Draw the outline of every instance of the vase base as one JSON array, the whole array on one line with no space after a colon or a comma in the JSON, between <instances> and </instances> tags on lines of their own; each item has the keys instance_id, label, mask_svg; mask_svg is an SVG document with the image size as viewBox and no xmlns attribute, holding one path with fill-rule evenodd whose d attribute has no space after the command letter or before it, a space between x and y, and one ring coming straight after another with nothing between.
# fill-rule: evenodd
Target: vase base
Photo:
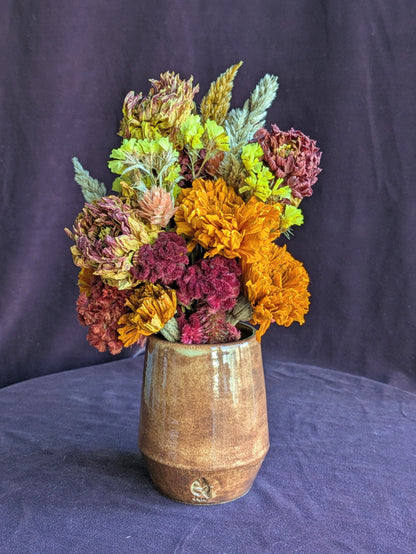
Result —
<instances>
[{"instance_id":1,"label":"vase base","mask_svg":"<svg viewBox=\"0 0 416 554\"><path fill-rule=\"evenodd\" d=\"M262 463L263 459L253 464L231 468L224 468L216 470L203 470L171 466L156 461L144 455L147 468L153 483L160 493L174 500L185 504L200 505L209 505L226 503L244 496L250 490Z\"/></svg>"}]
</instances>

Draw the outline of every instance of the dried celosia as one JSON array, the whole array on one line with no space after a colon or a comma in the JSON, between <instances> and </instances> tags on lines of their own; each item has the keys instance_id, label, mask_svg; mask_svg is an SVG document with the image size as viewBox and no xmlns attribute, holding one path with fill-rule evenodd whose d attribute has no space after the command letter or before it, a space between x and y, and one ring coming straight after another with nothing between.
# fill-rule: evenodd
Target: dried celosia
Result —
<instances>
[{"instance_id":1,"label":"dried celosia","mask_svg":"<svg viewBox=\"0 0 416 554\"><path fill-rule=\"evenodd\" d=\"M208 342L208 337L205 332L204 328L198 316L196 313L192 313L187 319L184 315L178 318L180 334L180 341L184 344L203 344Z\"/></svg>"},{"instance_id":2,"label":"dried celosia","mask_svg":"<svg viewBox=\"0 0 416 554\"><path fill-rule=\"evenodd\" d=\"M181 334L181 342L185 344L217 343L232 342L240 339L241 333L236 327L227 321L227 311L223 310L215 311L210 310L205 304L200 304L195 311L187 318L183 315L178 319L179 327Z\"/></svg>"},{"instance_id":3,"label":"dried celosia","mask_svg":"<svg viewBox=\"0 0 416 554\"><path fill-rule=\"evenodd\" d=\"M125 346L129 346L135 343L141 335L147 336L159 332L162 327L174 316L176 309L176 294L174 290L165 288L160 285L155 285L151 283L143 283L136 288L126 301L127 312L120 317L118 330L120 339Z\"/></svg>"},{"instance_id":4,"label":"dried celosia","mask_svg":"<svg viewBox=\"0 0 416 554\"><path fill-rule=\"evenodd\" d=\"M153 242L157 237L159 228L143 222L128 205L124 204L121 199L115 196L108 196L86 204L76 219L72 231L66 229L67 235L75 241L75 245L71 249L75 265L93 270L96 275L100 275L104 282L112 286L116 286L121 289L135 286L130 271L132 265L131 260L133 255L142 245Z\"/></svg>"},{"instance_id":5,"label":"dried celosia","mask_svg":"<svg viewBox=\"0 0 416 554\"><path fill-rule=\"evenodd\" d=\"M224 310L233 310L240 292L240 283L239 278L241 274L241 270L239 265L235 259L228 259L221 256L216 256L212 258L200 260L188 268L186 272L178 282L178 286L177 297L179 302L189 307L194 300L202 301L211 311Z\"/></svg>"},{"instance_id":6,"label":"dried celosia","mask_svg":"<svg viewBox=\"0 0 416 554\"><path fill-rule=\"evenodd\" d=\"M264 161L275 175L283 180L282 186L290 186L292 192L292 196L297 199L312 195L312 186L317 181L317 177L321 170L319 167L321 157L321 153L316 145L316 141L311 139L298 130L291 129L286 132L281 131L277 125L271 125L272 132L262 129L257 133L257 137L264 153Z\"/></svg>"},{"instance_id":7,"label":"dried celosia","mask_svg":"<svg viewBox=\"0 0 416 554\"><path fill-rule=\"evenodd\" d=\"M164 189L160 187L153 187L145 192L138 203L138 208L135 213L152 224L166 227L170 220L176 214L176 209L173 202L172 195Z\"/></svg>"},{"instance_id":8,"label":"dried celosia","mask_svg":"<svg viewBox=\"0 0 416 554\"><path fill-rule=\"evenodd\" d=\"M111 354L118 354L124 346L120 339L117 331L119 318L128 310L125 306L126 300L132 291L121 291L116 288L104 284L100 277L92 275L92 273L83 269L80 273L79 281L82 292L79 296L77 303L78 318L82 325L88 326L87 340L102 353L108 349ZM142 345L144 341L144 336L138 335L135 342Z\"/></svg>"},{"instance_id":9,"label":"dried celosia","mask_svg":"<svg viewBox=\"0 0 416 554\"><path fill-rule=\"evenodd\" d=\"M193 86L193 77L187 80L181 80L179 75L172 72L167 72L161 75L159 80L150 79L151 87L147 97L140 93L136 96L134 91L130 91L125 98L123 106L123 118L121 122L119 134L125 138L154 138L158 136L174 136L180 125L194 109L193 98L199 90L199 85Z\"/></svg>"},{"instance_id":10,"label":"dried celosia","mask_svg":"<svg viewBox=\"0 0 416 554\"><path fill-rule=\"evenodd\" d=\"M253 308L251 323L261 325L256 334L259 341L272 322L285 326L289 326L294 321L304 324L304 316L309 310L309 293L307 289L309 282L309 277L302 263L294 259L286 250L286 246L280 247L273 243L264 246L262 250L262 258L253 264L242 262L243 274L242 278L244 291Z\"/></svg>"},{"instance_id":11,"label":"dried celosia","mask_svg":"<svg viewBox=\"0 0 416 554\"><path fill-rule=\"evenodd\" d=\"M162 231L153 245L144 245L133 255L131 272L134 278L138 281L147 281L164 285L170 285L176 281L182 279L185 269L189 262L185 240L174 232L166 233Z\"/></svg>"},{"instance_id":12,"label":"dried celosia","mask_svg":"<svg viewBox=\"0 0 416 554\"><path fill-rule=\"evenodd\" d=\"M201 102L201 112L202 120L205 121L211 119L221 125L224 121L227 115L230 106L231 98L231 93L233 86L234 79L243 62L241 60L239 63L234 65L229 68L216 79L216 81L211 83L209 91L204 97Z\"/></svg>"},{"instance_id":13,"label":"dried celosia","mask_svg":"<svg viewBox=\"0 0 416 554\"><path fill-rule=\"evenodd\" d=\"M192 188L182 189L179 199L179 206L175 218L177 234L183 234L191 239L189 245L190 250L198 243L207 250L205 255L210 257L219 254L228 258L242 258L249 262L257 260L260 256L259 249L264 241L272 240L279 235L280 214L283 208L279 205L267 205L253 197L247 203L230 187L221 179L215 182L199 179L194 181Z\"/></svg>"}]
</instances>

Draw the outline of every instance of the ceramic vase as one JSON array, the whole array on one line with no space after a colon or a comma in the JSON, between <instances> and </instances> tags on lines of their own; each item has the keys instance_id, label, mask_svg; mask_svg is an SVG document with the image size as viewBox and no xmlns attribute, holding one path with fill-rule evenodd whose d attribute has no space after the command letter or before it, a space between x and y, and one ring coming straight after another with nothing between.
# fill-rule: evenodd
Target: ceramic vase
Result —
<instances>
[{"instance_id":1,"label":"ceramic vase","mask_svg":"<svg viewBox=\"0 0 416 554\"><path fill-rule=\"evenodd\" d=\"M236 499L249 491L269 448L269 441L265 390L261 348L254 335L254 329L247 325L241 325L242 338L235 342L216 344L190 345L170 342L158 336L149 337L146 349L139 428L139 447L144 457L151 478L158 491L175 500L191 504L218 504Z\"/></svg>"}]
</instances>

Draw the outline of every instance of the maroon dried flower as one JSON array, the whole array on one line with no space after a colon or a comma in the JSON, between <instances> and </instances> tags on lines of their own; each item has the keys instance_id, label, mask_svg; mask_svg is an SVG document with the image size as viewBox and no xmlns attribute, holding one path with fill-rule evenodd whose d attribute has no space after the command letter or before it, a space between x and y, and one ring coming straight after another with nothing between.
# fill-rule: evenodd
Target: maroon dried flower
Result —
<instances>
[{"instance_id":1,"label":"maroon dried flower","mask_svg":"<svg viewBox=\"0 0 416 554\"><path fill-rule=\"evenodd\" d=\"M211 156L205 163L206 150L202 148L199 152L199 156L194 166L195 175L199 178L205 178L210 179L217 174L218 168L224 156L224 152L222 151L217 152L214 156ZM190 165L190 159L186 151L187 150L181 150L178 161L181 167L181 172L182 179L178 184L183 188L190 187L194 179ZM201 171L201 167L204 162L204 164Z\"/></svg>"},{"instance_id":2,"label":"maroon dried flower","mask_svg":"<svg viewBox=\"0 0 416 554\"><path fill-rule=\"evenodd\" d=\"M241 269L238 263L235 259L229 259L219 255L211 258L200 260L190 267L178 282L179 289L177 295L178 301L183 304L188 306L195 300L203 301L211 311L222 310L231 310L235 305L240 292L240 283L239 278L241 274Z\"/></svg>"},{"instance_id":3,"label":"maroon dried flower","mask_svg":"<svg viewBox=\"0 0 416 554\"><path fill-rule=\"evenodd\" d=\"M208 342L208 337L205 332L203 326L200 321L196 313L192 313L187 320L184 316L178 320L181 337L181 342L184 344L203 344Z\"/></svg>"},{"instance_id":4,"label":"maroon dried flower","mask_svg":"<svg viewBox=\"0 0 416 554\"><path fill-rule=\"evenodd\" d=\"M198 307L195 312L190 315L188 319L183 316L178 319L179 328L181 333L181 342L185 344L218 343L231 342L241 339L241 332L233 325L227 322L227 312L223 310L213 312L208 306L201 303Z\"/></svg>"},{"instance_id":5,"label":"maroon dried flower","mask_svg":"<svg viewBox=\"0 0 416 554\"><path fill-rule=\"evenodd\" d=\"M122 315L128 311L125 307L126 300L132 291L124 291L108 285L104 284L100 277L93 275L89 284L90 289L88 293L82 292L79 297L77 303L78 318L81 324L89 327L87 338L90 344L102 352L109 350L111 354L118 354L123 348L123 344L119 339L117 331L118 325L118 321Z\"/></svg>"},{"instance_id":6,"label":"maroon dried flower","mask_svg":"<svg viewBox=\"0 0 416 554\"><path fill-rule=\"evenodd\" d=\"M263 150L264 154L264 161L278 178L285 179L281 186L286 185L290 186L294 198L301 199L306 196L312 196L312 186L317 180L317 176L321 170L319 167L321 157L321 153L316 145L316 141L311 139L298 130L291 129L286 132L281 131L277 125L271 125L272 132L262 129L256 134L257 139Z\"/></svg>"},{"instance_id":7,"label":"maroon dried flower","mask_svg":"<svg viewBox=\"0 0 416 554\"><path fill-rule=\"evenodd\" d=\"M133 266L131 272L134 278L140 281L149 281L167 286L182 278L186 266L189 262L187 255L187 249L185 240L174 232L161 232L152 247L150 244L143 245L134 255L132 261Z\"/></svg>"}]
</instances>

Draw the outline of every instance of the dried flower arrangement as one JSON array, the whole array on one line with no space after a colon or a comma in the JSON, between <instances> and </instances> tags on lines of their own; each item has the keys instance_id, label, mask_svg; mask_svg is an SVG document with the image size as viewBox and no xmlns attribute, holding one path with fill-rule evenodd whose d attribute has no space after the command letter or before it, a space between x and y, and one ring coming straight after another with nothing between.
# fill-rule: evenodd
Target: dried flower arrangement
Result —
<instances>
[{"instance_id":1,"label":"dried flower arrangement","mask_svg":"<svg viewBox=\"0 0 416 554\"><path fill-rule=\"evenodd\" d=\"M75 244L71 249L75 265L80 267L77 309L80 322L88 328L88 341L99 350L118 354L124 347L144 343L146 336L160 332L166 339L187 344L218 343L239 340L240 332L236 325L240 321L247 321L259 327L255 335L259 341L272 322L288 327L294 320L302 324L309 308L308 275L302 263L294 259L285 247L274 242L281 234L289 236L293 226L303 224L300 200L310 195L318 174L321 155L315 142L297 130L282 131L274 124L269 132L264 126L267 112L278 90L278 77L265 74L241 109L230 109L232 86L241 61L219 76L202 100L198 115L194 98L200 87L172 72L163 73L158 80L152 80L148 94L129 92L125 98L119 134L123 139L121 146L110 153L109 169L118 175L112 186L113 194L107 196L105 186L94 179L74 157L75 180L80 185L86 201L71 230L64 229Z\"/></svg>"}]
</instances>

